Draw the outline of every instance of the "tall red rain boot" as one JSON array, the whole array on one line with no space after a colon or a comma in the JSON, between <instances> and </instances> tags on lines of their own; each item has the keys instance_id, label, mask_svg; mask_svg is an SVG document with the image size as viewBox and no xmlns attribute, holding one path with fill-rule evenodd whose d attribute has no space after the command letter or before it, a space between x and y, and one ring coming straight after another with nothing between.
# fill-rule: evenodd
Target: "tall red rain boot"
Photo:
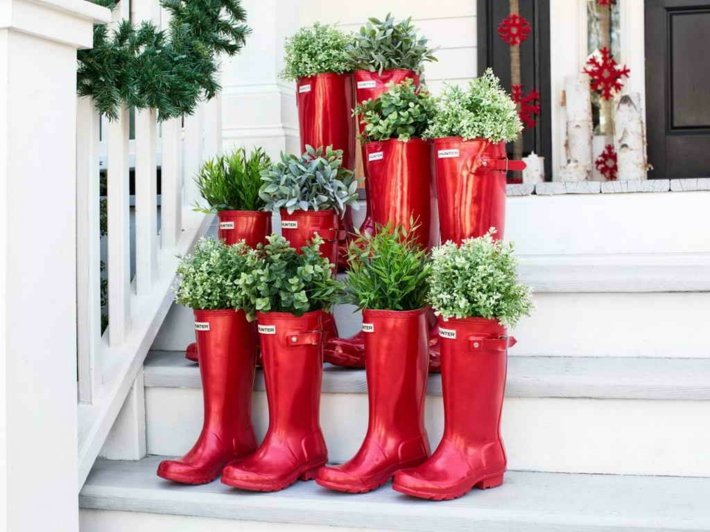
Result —
<instances>
[{"instance_id":1,"label":"tall red rain boot","mask_svg":"<svg viewBox=\"0 0 710 532\"><path fill-rule=\"evenodd\" d=\"M342 465L322 468L317 474L316 483L333 490L351 493L363 493L376 489L391 479L395 472L403 468L415 466L426 460L430 452L429 443L424 423L424 405L426 393L428 358L425 309L410 311L367 310L363 311L365 337L369 414L368 430L363 443L354 458Z\"/></svg>"},{"instance_id":2,"label":"tall red rain boot","mask_svg":"<svg viewBox=\"0 0 710 532\"><path fill-rule=\"evenodd\" d=\"M430 146L428 142L421 139L413 139L402 141L393 139L385 141L366 143L364 147L368 188L368 210L373 226L391 224L410 228L412 220L417 222L416 234L419 244L426 249L430 246L430 187L431 183ZM360 332L349 338L333 338L326 346L327 360L336 360L338 365L363 368L365 364L365 340L364 333Z\"/></svg>"},{"instance_id":3,"label":"tall red rain boot","mask_svg":"<svg viewBox=\"0 0 710 532\"><path fill-rule=\"evenodd\" d=\"M319 412L322 378L321 311L313 311L299 317L288 313L273 312L257 314L269 411L269 428L262 444L255 453L224 468L222 478L223 484L251 491L277 491L287 487L299 479L308 480L314 478L316 471L327 462L327 449L319 423Z\"/></svg>"},{"instance_id":4,"label":"tall red rain boot","mask_svg":"<svg viewBox=\"0 0 710 532\"><path fill-rule=\"evenodd\" d=\"M506 469L506 457L500 434L500 425L505 386L508 348L516 342L497 321L479 318L460 319L440 320L442 379L445 425L443 438L431 458L418 467L401 471L395 474L393 488L402 493L423 499L446 500L460 497L475 487L482 489L500 486Z\"/></svg>"},{"instance_id":5,"label":"tall red rain boot","mask_svg":"<svg viewBox=\"0 0 710 532\"><path fill-rule=\"evenodd\" d=\"M256 449L256 441L251 419L251 404L255 371L255 346L251 328L243 311L225 310L195 310L195 326L198 346L201 357L200 372L203 386L204 412L203 428L197 441L190 451L181 459L161 461L157 473L159 477L185 484L201 484L210 482L219 476L224 466L235 459L251 453Z\"/></svg>"}]
</instances>

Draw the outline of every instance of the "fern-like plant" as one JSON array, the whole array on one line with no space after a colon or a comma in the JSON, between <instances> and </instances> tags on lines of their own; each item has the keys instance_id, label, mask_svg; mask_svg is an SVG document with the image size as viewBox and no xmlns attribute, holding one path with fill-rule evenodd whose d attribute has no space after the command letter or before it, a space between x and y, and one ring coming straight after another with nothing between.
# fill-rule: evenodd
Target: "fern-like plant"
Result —
<instances>
[{"instance_id":1,"label":"fern-like plant","mask_svg":"<svg viewBox=\"0 0 710 532\"><path fill-rule=\"evenodd\" d=\"M361 136L363 141L382 141L390 139L397 139L406 141L412 138L421 138L428 127L429 123L435 112L435 103L433 99L425 89L415 87L412 79L407 79L401 83L388 85L388 90L377 98L368 100L356 107L354 114L360 118L365 127Z\"/></svg>"},{"instance_id":2,"label":"fern-like plant","mask_svg":"<svg viewBox=\"0 0 710 532\"><path fill-rule=\"evenodd\" d=\"M425 37L419 35L410 18L398 22L388 13L384 20L372 18L354 36L354 41L351 48L351 59L356 68L381 73L385 70L398 69L407 69L421 74L424 62L437 61Z\"/></svg>"},{"instance_id":3,"label":"fern-like plant","mask_svg":"<svg viewBox=\"0 0 710 532\"><path fill-rule=\"evenodd\" d=\"M261 183L261 174L270 167L271 161L267 154L259 147L248 154L244 148L240 148L229 154L206 161L195 179L199 190L208 205L207 209L198 205L197 209L203 212L213 212L227 210L255 211L263 209L264 203L259 194Z\"/></svg>"},{"instance_id":4,"label":"fern-like plant","mask_svg":"<svg viewBox=\"0 0 710 532\"><path fill-rule=\"evenodd\" d=\"M415 310L423 307L426 303L430 266L427 252L419 246L415 234L399 226L378 227L375 235L360 235L348 248L349 268L344 284L344 301L355 305L360 309L383 310Z\"/></svg>"},{"instance_id":5,"label":"fern-like plant","mask_svg":"<svg viewBox=\"0 0 710 532\"><path fill-rule=\"evenodd\" d=\"M316 23L312 26L302 28L285 41L285 67L280 77L287 80L294 80L304 77L308 77L323 73L344 73L352 70L349 50L352 40L352 35L343 32L333 25Z\"/></svg>"},{"instance_id":6,"label":"fern-like plant","mask_svg":"<svg viewBox=\"0 0 710 532\"><path fill-rule=\"evenodd\" d=\"M316 211L332 209L343 217L347 205L357 209L357 190L358 182L351 171L342 167L342 150L334 150L330 147L316 149L308 145L304 155L282 154L281 159L262 174L262 185L259 195L266 205L265 210L276 212L283 208L290 214L297 210L311 210Z\"/></svg>"}]
</instances>

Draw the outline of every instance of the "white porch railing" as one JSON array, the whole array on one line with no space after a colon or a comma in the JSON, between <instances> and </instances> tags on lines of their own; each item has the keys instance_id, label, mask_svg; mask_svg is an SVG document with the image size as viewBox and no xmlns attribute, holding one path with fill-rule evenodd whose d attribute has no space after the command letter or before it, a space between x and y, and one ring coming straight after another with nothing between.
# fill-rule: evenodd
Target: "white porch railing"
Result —
<instances>
[{"instance_id":1,"label":"white porch railing","mask_svg":"<svg viewBox=\"0 0 710 532\"><path fill-rule=\"evenodd\" d=\"M194 115L157 124L155 110L138 110L135 114L135 139L129 143L129 112L125 107L120 110L118 119L105 124L100 138L101 119L90 98L79 98L77 108L77 319L79 414L79 485L83 484L130 392L133 400L142 401L141 370L144 359L172 302L172 287L179 255L185 253L208 226L211 217L191 211L196 194L192 177L204 160L219 151L221 142L220 98L200 105ZM100 153L105 153L106 161L108 328L102 335L101 326ZM154 20L161 15L157 0L132 0L132 20ZM137 455L145 452L145 443L139 441L145 434L144 420L137 416L132 427ZM134 160L135 206L131 217L129 178L131 164ZM157 183L158 159L161 172L161 201L159 210ZM131 218L135 219L135 239L132 247ZM126 17L128 13L114 13L114 18ZM135 262L135 276L130 268Z\"/></svg>"}]
</instances>

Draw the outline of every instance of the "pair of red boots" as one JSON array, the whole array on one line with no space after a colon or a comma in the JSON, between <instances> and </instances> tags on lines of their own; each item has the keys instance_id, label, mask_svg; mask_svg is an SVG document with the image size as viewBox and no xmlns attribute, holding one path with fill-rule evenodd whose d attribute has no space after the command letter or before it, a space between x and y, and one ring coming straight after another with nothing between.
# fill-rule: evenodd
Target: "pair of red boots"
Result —
<instances>
[{"instance_id":1,"label":"pair of red boots","mask_svg":"<svg viewBox=\"0 0 710 532\"><path fill-rule=\"evenodd\" d=\"M257 314L259 335L269 411L269 427L264 440L258 448L251 418L251 406L256 360L256 343L251 326L241 310L199 311L194 315L200 326L196 332L204 397L204 422L202 431L194 447L182 459L162 461L156 473L163 478L185 484L209 483L221 475L223 484L251 491L274 491L282 489L301 479L313 479L317 470L327 462L327 449L319 423L319 412L322 377L322 336L323 311L313 311L299 317L286 313L273 312Z\"/></svg>"}]
</instances>

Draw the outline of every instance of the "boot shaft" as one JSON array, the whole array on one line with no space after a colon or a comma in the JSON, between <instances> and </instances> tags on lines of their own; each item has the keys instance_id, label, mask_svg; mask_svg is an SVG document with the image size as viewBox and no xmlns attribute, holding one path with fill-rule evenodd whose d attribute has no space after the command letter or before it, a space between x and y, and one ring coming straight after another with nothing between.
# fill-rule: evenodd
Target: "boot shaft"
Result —
<instances>
[{"instance_id":1,"label":"boot shaft","mask_svg":"<svg viewBox=\"0 0 710 532\"><path fill-rule=\"evenodd\" d=\"M251 247L256 247L257 244L266 242L266 237L271 234L271 213L259 211L247 211L227 210L218 212L219 226L218 234L219 238L229 245L233 245L244 239L246 244Z\"/></svg>"},{"instance_id":2,"label":"boot shaft","mask_svg":"<svg viewBox=\"0 0 710 532\"><path fill-rule=\"evenodd\" d=\"M337 263L338 256L339 218L334 210L314 211L295 211L290 214L283 208L280 213L282 234L288 241L291 247L299 250L310 242L317 233L324 240L319 249L320 254L325 257L333 264Z\"/></svg>"}]
</instances>

